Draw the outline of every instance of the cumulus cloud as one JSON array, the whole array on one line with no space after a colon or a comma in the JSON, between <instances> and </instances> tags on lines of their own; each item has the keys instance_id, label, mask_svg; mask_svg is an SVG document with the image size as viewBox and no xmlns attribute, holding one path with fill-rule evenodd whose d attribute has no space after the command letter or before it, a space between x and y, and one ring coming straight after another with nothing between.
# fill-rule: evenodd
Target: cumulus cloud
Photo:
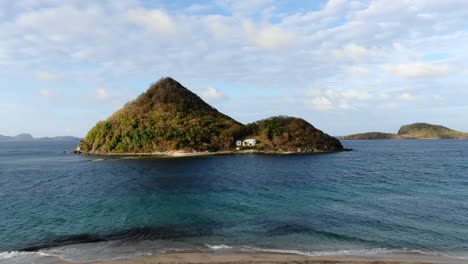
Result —
<instances>
[{"instance_id":1,"label":"cumulus cloud","mask_svg":"<svg viewBox=\"0 0 468 264\"><path fill-rule=\"evenodd\" d=\"M364 107L368 107L373 105L377 102L381 103L386 101L391 98L389 95L383 92L373 92L361 89L327 89L325 90L313 90L306 94L306 98L305 100L306 104L317 110L323 111L334 110L358 110Z\"/></svg>"},{"instance_id":2,"label":"cumulus cloud","mask_svg":"<svg viewBox=\"0 0 468 264\"><path fill-rule=\"evenodd\" d=\"M415 62L417 63L412 63L393 65L384 65L384 69L389 72L399 77L404 78L429 78L445 76L449 73L448 65L440 65L421 62Z\"/></svg>"},{"instance_id":3,"label":"cumulus cloud","mask_svg":"<svg viewBox=\"0 0 468 264\"><path fill-rule=\"evenodd\" d=\"M285 30L278 26L274 25L268 25L256 26L253 22L249 21L244 21L243 26L247 35L248 39L255 45L260 48L264 49L268 49L272 50L290 46L294 43L295 37L293 33Z\"/></svg>"},{"instance_id":4,"label":"cumulus cloud","mask_svg":"<svg viewBox=\"0 0 468 264\"><path fill-rule=\"evenodd\" d=\"M172 18L168 14L162 10L156 9L150 10L138 9L128 11L128 19L133 22L137 24L142 25L152 30L163 33L174 33L176 30L176 25Z\"/></svg>"},{"instance_id":5,"label":"cumulus cloud","mask_svg":"<svg viewBox=\"0 0 468 264\"><path fill-rule=\"evenodd\" d=\"M218 100L222 100L227 98L222 92L217 89L213 87L209 87L202 93L202 97L207 100L210 101Z\"/></svg>"},{"instance_id":6,"label":"cumulus cloud","mask_svg":"<svg viewBox=\"0 0 468 264\"><path fill-rule=\"evenodd\" d=\"M106 100L110 98L110 96L106 90L102 88L98 88L97 90L96 88L96 94L95 92L96 99L102 101Z\"/></svg>"},{"instance_id":7,"label":"cumulus cloud","mask_svg":"<svg viewBox=\"0 0 468 264\"><path fill-rule=\"evenodd\" d=\"M59 76L73 84L79 82L84 87L113 87L112 93L89 91L91 96L112 100L119 98L118 91L130 82L137 84L133 89L135 95L141 93L146 85L141 83L169 75L186 83L195 83L200 87L207 87L212 83L222 83L234 90L229 93L240 97L243 92L253 94L271 92L272 101L278 102L289 96L316 108L338 111L347 109L374 110L376 105L403 104L399 97L405 92L394 87L413 86L416 92L424 90L428 95L416 94L421 100L414 101L418 108L431 107L434 100L429 94L439 93L445 100L437 104L465 105L461 99L466 97L467 82L462 69L468 69L467 51L461 43L468 43L467 19L468 1L416 1L394 0L390 6L387 0L352 1L330 0L323 4L285 5L282 1L264 0L219 0L204 2L205 6L182 2L176 4L166 0L150 5L140 0L118 1L88 1L28 0L24 1L0 1L0 81L22 88L24 74L32 73L31 77L51 81L54 77L34 74L39 71ZM248 110L233 103L229 107L240 121L251 121L251 114L263 111L256 103ZM309 114L302 103L296 103L293 108L279 102L275 111L301 115ZM444 79L445 90L428 78L448 75L453 72L453 78ZM447 60L425 61L426 54L447 54ZM311 85L322 88L320 94L301 97ZM38 88L34 83L25 94L38 95ZM92 110L109 112L110 104L95 104L102 108ZM64 93L73 94L75 86L71 85ZM0 99L9 96L0 90Z\"/></svg>"}]
</instances>

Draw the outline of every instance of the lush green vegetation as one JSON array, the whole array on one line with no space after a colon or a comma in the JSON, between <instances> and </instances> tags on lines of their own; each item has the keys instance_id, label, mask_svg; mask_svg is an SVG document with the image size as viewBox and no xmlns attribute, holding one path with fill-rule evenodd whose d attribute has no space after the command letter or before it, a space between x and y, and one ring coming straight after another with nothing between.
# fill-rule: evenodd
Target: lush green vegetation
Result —
<instances>
[{"instance_id":1,"label":"lush green vegetation","mask_svg":"<svg viewBox=\"0 0 468 264\"><path fill-rule=\"evenodd\" d=\"M343 148L339 140L328 135L317 129L303 119L283 116L278 116L262 120L246 125L246 133L251 137L256 138L259 142L258 148L268 151L280 151L303 152L325 152L342 150Z\"/></svg>"},{"instance_id":2,"label":"lush green vegetation","mask_svg":"<svg viewBox=\"0 0 468 264\"><path fill-rule=\"evenodd\" d=\"M468 139L468 133L459 132L440 125L434 125L426 123L416 123L413 124L402 126L397 134L374 132L358 134L351 135L342 137L341 139L348 140L360 140L383 139Z\"/></svg>"},{"instance_id":3,"label":"lush green vegetation","mask_svg":"<svg viewBox=\"0 0 468 264\"><path fill-rule=\"evenodd\" d=\"M109 152L124 153L149 152L176 150L216 151L218 150L232 148L236 139L242 131L242 125L229 117L221 113L206 103L199 97L170 78L165 78L150 87L148 91L140 96L134 101L126 104L124 108L112 115L108 120L100 122L90 130L88 134L81 144L82 151L88 152L105 153Z\"/></svg>"},{"instance_id":4,"label":"lush green vegetation","mask_svg":"<svg viewBox=\"0 0 468 264\"><path fill-rule=\"evenodd\" d=\"M206 103L196 95L171 78L164 78L152 86L135 100L127 104L105 121L100 122L91 129L80 145L82 151L90 153L145 153L162 152L174 150L195 151L210 151L231 150L235 149L235 142L249 137L254 137L262 143L258 147L265 150L300 151L334 151L343 149L339 141L325 134L302 119L283 117L276 117L259 121L245 126L218 111Z\"/></svg>"}]
</instances>

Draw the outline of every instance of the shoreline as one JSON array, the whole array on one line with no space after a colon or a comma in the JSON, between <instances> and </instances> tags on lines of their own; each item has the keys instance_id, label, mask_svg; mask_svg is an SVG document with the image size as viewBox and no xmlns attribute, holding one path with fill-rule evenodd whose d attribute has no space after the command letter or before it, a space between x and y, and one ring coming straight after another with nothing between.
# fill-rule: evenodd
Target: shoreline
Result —
<instances>
[{"instance_id":1,"label":"shoreline","mask_svg":"<svg viewBox=\"0 0 468 264\"><path fill-rule=\"evenodd\" d=\"M281 151L264 151L251 149L247 150L232 150L212 152L206 151L191 152L185 151L173 151L161 152L139 153L98 153L78 152L74 151L72 154L82 155L99 156L129 156L136 157L134 156L157 157L187 157L210 156L225 155L248 154L253 154L276 155L301 155L324 154L329 154L333 153L348 152L353 150L351 149L346 149L338 151L307 152Z\"/></svg>"},{"instance_id":2,"label":"shoreline","mask_svg":"<svg viewBox=\"0 0 468 264\"><path fill-rule=\"evenodd\" d=\"M160 255L129 259L89 262L85 262L91 264L154 264L158 263L177 264L201 263L216 264L264 264L268 263L277 264L343 264L347 263L356 264L395 264L399 263L404 264L452 264L467 263L467 260L460 260L436 256L403 255L391 256L312 256L308 256L292 254L278 253L166 253ZM61 260L54 264L77 264L83 262L73 262Z\"/></svg>"}]
</instances>

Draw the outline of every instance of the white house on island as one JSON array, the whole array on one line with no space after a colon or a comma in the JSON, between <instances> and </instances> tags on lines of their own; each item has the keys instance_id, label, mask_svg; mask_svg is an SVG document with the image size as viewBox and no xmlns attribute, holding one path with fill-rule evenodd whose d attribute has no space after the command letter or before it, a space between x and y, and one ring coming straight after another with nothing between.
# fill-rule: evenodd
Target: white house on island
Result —
<instances>
[{"instance_id":1,"label":"white house on island","mask_svg":"<svg viewBox=\"0 0 468 264\"><path fill-rule=\"evenodd\" d=\"M257 142L257 140L253 138L247 138L249 139L242 140L238 140L236 141L236 145L238 148L242 146L256 146Z\"/></svg>"},{"instance_id":2,"label":"white house on island","mask_svg":"<svg viewBox=\"0 0 468 264\"><path fill-rule=\"evenodd\" d=\"M257 144L257 140L253 138L247 138L249 139L245 139L242 143L243 146L255 146Z\"/></svg>"}]
</instances>

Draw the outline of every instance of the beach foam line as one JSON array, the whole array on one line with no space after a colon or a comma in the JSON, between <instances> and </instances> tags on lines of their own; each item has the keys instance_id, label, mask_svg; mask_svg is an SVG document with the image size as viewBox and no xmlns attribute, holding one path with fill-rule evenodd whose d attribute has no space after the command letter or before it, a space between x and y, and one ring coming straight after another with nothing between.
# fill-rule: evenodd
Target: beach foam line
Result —
<instances>
[{"instance_id":1,"label":"beach foam line","mask_svg":"<svg viewBox=\"0 0 468 264\"><path fill-rule=\"evenodd\" d=\"M204 245L211 249L217 250L224 249L232 249L233 247L226 245L223 244L219 245L212 245L206 244Z\"/></svg>"},{"instance_id":2,"label":"beach foam line","mask_svg":"<svg viewBox=\"0 0 468 264\"><path fill-rule=\"evenodd\" d=\"M12 251L8 252L0 252L0 259L7 259L20 256L32 255L34 253L30 252L25 252L15 251Z\"/></svg>"},{"instance_id":3,"label":"beach foam line","mask_svg":"<svg viewBox=\"0 0 468 264\"><path fill-rule=\"evenodd\" d=\"M468 257L462 256L456 256L432 251L428 251L417 249L410 249L406 248L398 249L381 248L363 249L334 250L328 251L327 250L321 251L310 251L290 249L265 248L250 246L231 246L223 244L215 245L205 244L209 249L216 250L230 250L234 252L236 251L259 252L275 253L300 255L313 257L354 256L375 256L385 254L416 254L430 256L435 256L459 259L468 259Z\"/></svg>"},{"instance_id":4,"label":"beach foam line","mask_svg":"<svg viewBox=\"0 0 468 264\"><path fill-rule=\"evenodd\" d=\"M52 256L48 254L40 252L36 252L16 251L8 251L4 252L0 252L0 264L7 264L40 263L48 263L51 261L47 262L42 261L54 256Z\"/></svg>"},{"instance_id":5,"label":"beach foam line","mask_svg":"<svg viewBox=\"0 0 468 264\"><path fill-rule=\"evenodd\" d=\"M35 252L17 251L9 251L7 252L0 252L0 260L4 259L8 259L18 257L39 256L50 256L50 255L45 253L39 252Z\"/></svg>"},{"instance_id":6,"label":"beach foam line","mask_svg":"<svg viewBox=\"0 0 468 264\"><path fill-rule=\"evenodd\" d=\"M243 246L240 250L249 251L256 251L274 253L292 254L308 256L314 257L337 256L371 256L385 254L406 254L404 253L427 255L438 256L442 256L442 254L435 252L419 250L405 249L399 249L377 248L370 249L348 250L324 251L307 251L288 249L272 249L253 247L247 246Z\"/></svg>"}]
</instances>

